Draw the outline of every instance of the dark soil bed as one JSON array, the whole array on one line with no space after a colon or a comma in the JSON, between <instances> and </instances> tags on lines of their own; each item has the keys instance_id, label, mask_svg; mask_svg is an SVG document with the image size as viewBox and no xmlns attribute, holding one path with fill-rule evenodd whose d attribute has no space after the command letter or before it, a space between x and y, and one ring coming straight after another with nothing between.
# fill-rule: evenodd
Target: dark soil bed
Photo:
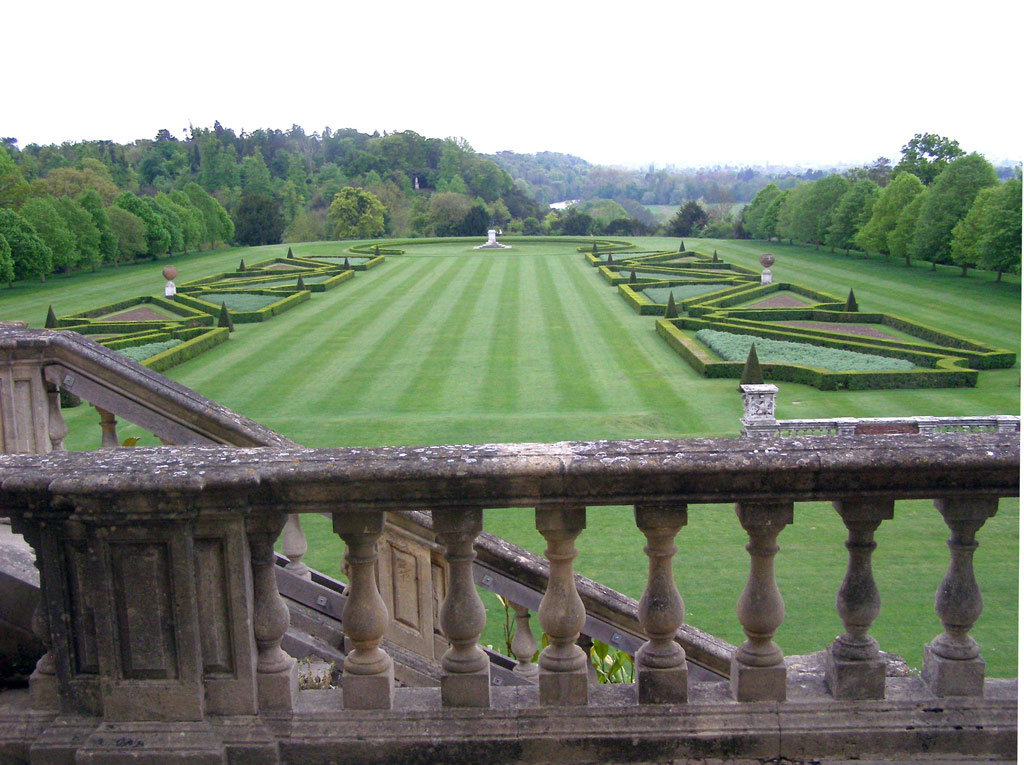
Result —
<instances>
[{"instance_id":1,"label":"dark soil bed","mask_svg":"<svg viewBox=\"0 0 1024 765\"><path fill-rule=\"evenodd\" d=\"M147 307L138 307L130 310L102 317L101 321L119 322L124 321L173 321L180 317L171 317Z\"/></svg>"}]
</instances>

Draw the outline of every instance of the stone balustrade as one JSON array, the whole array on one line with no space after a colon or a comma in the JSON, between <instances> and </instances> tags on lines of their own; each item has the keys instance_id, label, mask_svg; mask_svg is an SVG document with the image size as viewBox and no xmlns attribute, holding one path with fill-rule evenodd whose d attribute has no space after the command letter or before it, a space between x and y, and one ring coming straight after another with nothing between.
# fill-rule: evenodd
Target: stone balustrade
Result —
<instances>
[{"instance_id":1,"label":"stone balustrade","mask_svg":"<svg viewBox=\"0 0 1024 765\"><path fill-rule=\"evenodd\" d=\"M1020 432L1020 417L1015 415L998 415L943 417L927 416L855 418L851 417L776 420L776 406L777 386L769 384L740 385L743 398L743 416L741 420L741 434L745 436L767 436L790 437L915 434L928 435L943 433Z\"/></svg>"},{"instance_id":2,"label":"stone balustrade","mask_svg":"<svg viewBox=\"0 0 1024 765\"><path fill-rule=\"evenodd\" d=\"M780 727L811 735L791 739L786 756L844 751L854 740L863 752L915 746L914 734L888 730L889 721L922 714L922 698L951 711L948 737L930 746L1002 751L1015 736L1015 693L984 679L983 653L969 634L982 609L972 566L977 531L1003 498L1019 493L1019 440L1015 433L794 439L713 439L368 449L169 447L0 455L0 508L35 547L43 595L36 629L48 649L31 680L32 711L0 711L0 755L43 762L74 758L102 762L130 759L132 745L148 747L164 761L248 757L268 762L328 756L326 747L361 741L363 762L373 759L364 742L377 741L376 757L406 756L429 744L435 761L472 743L478 761L490 759L512 736L523 760L544 761L589 748L598 737L619 760L773 751L779 757ZM548 638L533 691L493 688L478 644L483 609L472 583L473 543L481 532L481 508L532 509L551 570L537 619ZM725 697L688 687L684 650L672 638L686 614L670 571L677 538L692 503L730 503L749 541L749 577L737 600L737 616L747 640L735 650ZM951 529L949 570L936 587L937 636L925 649L917 698L902 685L891 699L871 629L880 605L871 570L874 533L900 499L934 499L940 520ZM297 690L295 661L280 649L288 618L271 572L272 546L294 514L329 513L346 549L350 585L342 622L349 644L340 691L319 692L315 700ZM635 554L650 572L638 616L647 640L637 653L637 686L605 690L588 684L586 658L576 644L586 616L572 573L576 537L586 533L587 507L630 505L647 545ZM830 500L849 530L847 574L836 595L839 637L830 647L819 679L834 701L823 706L792 698L794 677L774 637L785 632L783 597L774 579L775 556L802 502ZM439 623L448 643L439 697L424 689L395 689L393 659L382 648L389 614L374 570L387 512L429 511L448 566ZM879 704L884 698L888 716L843 737L827 738L805 716L849 712L842 704ZM644 726L655 718L675 734L673 746L635 747L630 741L655 741ZM702 716L712 715L718 739L699 745L688 739ZM529 726L537 709L561 735L556 745ZM736 702L751 709L741 720L729 711ZM516 652L523 664L531 647L521 640ZM741 746L729 725L748 729ZM607 739L626 718L633 727ZM863 723L876 708L855 708ZM984 723L964 732L967 718Z\"/></svg>"}]
</instances>

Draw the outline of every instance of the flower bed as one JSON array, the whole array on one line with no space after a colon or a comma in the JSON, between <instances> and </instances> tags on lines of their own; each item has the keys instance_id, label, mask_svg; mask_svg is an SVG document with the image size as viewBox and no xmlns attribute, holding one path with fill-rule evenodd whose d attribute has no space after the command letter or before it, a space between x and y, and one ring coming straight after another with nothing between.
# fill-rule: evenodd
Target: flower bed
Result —
<instances>
[{"instance_id":1,"label":"flower bed","mask_svg":"<svg viewBox=\"0 0 1024 765\"><path fill-rule=\"evenodd\" d=\"M707 329L696 332L696 338L725 360L736 362L745 360L752 342L756 347L759 360L763 363L783 363L796 364L835 371L909 371L915 368L914 364L903 359L883 357L838 349L787 341L772 340L749 335L736 334Z\"/></svg>"}]
</instances>

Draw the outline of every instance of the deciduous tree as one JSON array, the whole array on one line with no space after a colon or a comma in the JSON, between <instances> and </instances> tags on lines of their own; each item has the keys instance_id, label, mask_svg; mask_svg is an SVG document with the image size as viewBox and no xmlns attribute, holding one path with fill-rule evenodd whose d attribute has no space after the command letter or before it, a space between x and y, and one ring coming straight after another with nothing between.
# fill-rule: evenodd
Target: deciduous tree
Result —
<instances>
[{"instance_id":1,"label":"deciduous tree","mask_svg":"<svg viewBox=\"0 0 1024 765\"><path fill-rule=\"evenodd\" d=\"M872 251L884 253L887 257L890 253L888 238L895 226L901 212L925 188L916 176L906 172L897 172L892 178L887 186L881 191L872 208L870 218L858 231L854 238L855 245L866 252Z\"/></svg>"},{"instance_id":2,"label":"deciduous tree","mask_svg":"<svg viewBox=\"0 0 1024 765\"><path fill-rule=\"evenodd\" d=\"M950 244L954 227L970 208L979 190L997 184L997 179L993 168L980 154L975 153L954 159L938 176L923 197L921 210L914 230L911 253L915 258L931 260L933 271L936 263L948 263L950 259Z\"/></svg>"},{"instance_id":3,"label":"deciduous tree","mask_svg":"<svg viewBox=\"0 0 1024 765\"><path fill-rule=\"evenodd\" d=\"M22 216L10 209L0 207L0 233L5 239L10 247L15 279L20 279L38 276L41 281L45 281L45 276L52 271L52 252L48 245L38 236L30 224Z\"/></svg>"},{"instance_id":4,"label":"deciduous tree","mask_svg":"<svg viewBox=\"0 0 1024 765\"><path fill-rule=\"evenodd\" d=\"M268 196L262 195L252 195L243 197L234 215L235 240L240 244L252 246L280 243L285 224L280 211L280 204Z\"/></svg>"},{"instance_id":5,"label":"deciduous tree","mask_svg":"<svg viewBox=\"0 0 1024 765\"><path fill-rule=\"evenodd\" d=\"M371 193L362 189L351 187L346 187L341 189L331 202L327 217L335 237L341 239L358 238L362 239L376 237L382 235L385 229L384 218L384 205Z\"/></svg>"},{"instance_id":6,"label":"deciduous tree","mask_svg":"<svg viewBox=\"0 0 1024 765\"><path fill-rule=\"evenodd\" d=\"M916 134L901 150L902 158L894 170L908 172L918 177L924 185L930 185L944 169L949 162L965 154L956 141L933 133Z\"/></svg>"}]
</instances>

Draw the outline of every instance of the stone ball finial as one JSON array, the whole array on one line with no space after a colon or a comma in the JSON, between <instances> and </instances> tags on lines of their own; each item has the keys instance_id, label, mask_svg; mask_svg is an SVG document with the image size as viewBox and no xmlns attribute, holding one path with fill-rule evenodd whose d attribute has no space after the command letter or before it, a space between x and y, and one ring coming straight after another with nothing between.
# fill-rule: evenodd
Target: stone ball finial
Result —
<instances>
[{"instance_id":1,"label":"stone ball finial","mask_svg":"<svg viewBox=\"0 0 1024 765\"><path fill-rule=\"evenodd\" d=\"M177 277L178 272L175 266L167 266L163 268L162 273L163 277L168 280L172 280Z\"/></svg>"},{"instance_id":2,"label":"stone ball finial","mask_svg":"<svg viewBox=\"0 0 1024 765\"><path fill-rule=\"evenodd\" d=\"M763 268L770 268L774 264L775 260L774 256L768 253L765 253L760 256L759 261Z\"/></svg>"}]
</instances>

